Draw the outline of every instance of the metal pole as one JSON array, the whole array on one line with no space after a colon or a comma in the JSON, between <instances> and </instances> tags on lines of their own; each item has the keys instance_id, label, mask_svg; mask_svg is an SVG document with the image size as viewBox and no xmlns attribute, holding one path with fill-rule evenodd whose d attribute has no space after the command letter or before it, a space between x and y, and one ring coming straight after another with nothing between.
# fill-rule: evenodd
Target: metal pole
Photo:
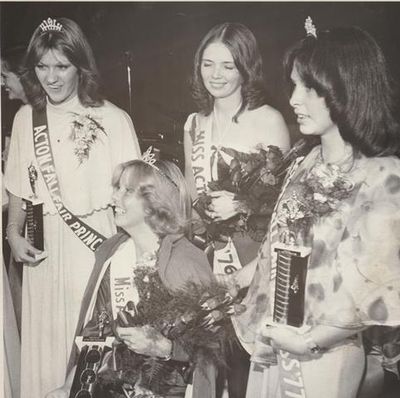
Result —
<instances>
[{"instance_id":1,"label":"metal pole","mask_svg":"<svg viewBox=\"0 0 400 398\"><path fill-rule=\"evenodd\" d=\"M132 74L131 76L132 71L131 64L132 58L132 54L129 50L124 52L125 55L127 72L128 91L129 99L129 113L131 117L132 118L133 118L132 99Z\"/></svg>"}]
</instances>

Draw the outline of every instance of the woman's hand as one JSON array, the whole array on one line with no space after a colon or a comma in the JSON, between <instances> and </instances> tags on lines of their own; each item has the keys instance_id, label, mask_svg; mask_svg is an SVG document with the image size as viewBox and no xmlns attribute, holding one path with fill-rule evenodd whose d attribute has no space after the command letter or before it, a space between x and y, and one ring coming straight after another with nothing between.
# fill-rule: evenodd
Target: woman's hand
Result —
<instances>
[{"instance_id":1,"label":"woman's hand","mask_svg":"<svg viewBox=\"0 0 400 398\"><path fill-rule=\"evenodd\" d=\"M65 381L64 385L54 390L53 390L46 394L45 398L68 398L70 394L70 391L72 386L73 380L76 370L76 366L74 366L69 373Z\"/></svg>"},{"instance_id":2,"label":"woman's hand","mask_svg":"<svg viewBox=\"0 0 400 398\"><path fill-rule=\"evenodd\" d=\"M139 354L164 358L170 355L172 348L172 342L151 326L144 325L146 326L134 327L117 327L117 333L124 343L133 351Z\"/></svg>"},{"instance_id":3,"label":"woman's hand","mask_svg":"<svg viewBox=\"0 0 400 398\"><path fill-rule=\"evenodd\" d=\"M205 211L206 215L215 221L222 221L227 220L238 214L240 211L240 201L234 199L235 195L234 193L226 191L211 191L206 194L213 199L209 207L209 209Z\"/></svg>"},{"instance_id":4,"label":"woman's hand","mask_svg":"<svg viewBox=\"0 0 400 398\"><path fill-rule=\"evenodd\" d=\"M8 240L13 256L16 262L20 262L27 263L33 265L38 262L38 258L36 257L44 253L31 245L26 239L21 236L16 232L14 232L7 235Z\"/></svg>"},{"instance_id":5,"label":"woman's hand","mask_svg":"<svg viewBox=\"0 0 400 398\"><path fill-rule=\"evenodd\" d=\"M307 355L309 351L307 344L303 335L299 334L290 327L283 325L265 325L261 330L259 337L261 341L269 344L275 351L282 350L298 355Z\"/></svg>"},{"instance_id":6,"label":"woman's hand","mask_svg":"<svg viewBox=\"0 0 400 398\"><path fill-rule=\"evenodd\" d=\"M46 394L45 398L68 398L69 396L69 389L63 386L50 392L47 394Z\"/></svg>"},{"instance_id":7,"label":"woman's hand","mask_svg":"<svg viewBox=\"0 0 400 398\"><path fill-rule=\"evenodd\" d=\"M214 275L218 283L219 284L225 287L233 297L235 297L240 289L240 286L239 286L235 276L235 273L227 274L219 273Z\"/></svg>"},{"instance_id":8,"label":"woman's hand","mask_svg":"<svg viewBox=\"0 0 400 398\"><path fill-rule=\"evenodd\" d=\"M229 294L233 298L233 302L227 312L228 315L239 315L246 310L246 306L241 303L243 296L240 292L241 288L236 278L238 270L234 274L215 274L216 279L218 283L226 288Z\"/></svg>"}]
</instances>

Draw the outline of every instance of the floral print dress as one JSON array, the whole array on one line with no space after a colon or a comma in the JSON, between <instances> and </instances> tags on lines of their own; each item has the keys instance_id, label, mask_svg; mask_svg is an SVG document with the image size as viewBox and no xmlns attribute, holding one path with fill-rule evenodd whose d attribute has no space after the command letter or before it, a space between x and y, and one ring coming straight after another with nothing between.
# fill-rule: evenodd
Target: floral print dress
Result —
<instances>
[{"instance_id":1,"label":"floral print dress","mask_svg":"<svg viewBox=\"0 0 400 398\"><path fill-rule=\"evenodd\" d=\"M350 196L340 201L336 210L320 217L316 217L307 230L305 241L311 248L305 290L304 325L326 325L345 328L357 328L374 325L400 326L400 160L394 157L368 158L361 156L354 160L345 176L355 185ZM236 318L240 340L251 349L256 341L256 335L260 327L273 312L273 296L275 281L273 276L274 260L270 231L263 242L258 257L258 267L245 301L248 310ZM309 173L321 159L319 145L302 161L289 182L281 197L276 209L277 218L284 211L283 205L303 182Z\"/></svg>"}]
</instances>

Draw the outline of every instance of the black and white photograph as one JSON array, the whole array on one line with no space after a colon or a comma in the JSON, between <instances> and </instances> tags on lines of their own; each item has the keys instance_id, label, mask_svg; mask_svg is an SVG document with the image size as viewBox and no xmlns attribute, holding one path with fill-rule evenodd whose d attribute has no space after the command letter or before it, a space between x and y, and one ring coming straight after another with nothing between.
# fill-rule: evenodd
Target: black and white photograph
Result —
<instances>
[{"instance_id":1,"label":"black and white photograph","mask_svg":"<svg viewBox=\"0 0 400 398\"><path fill-rule=\"evenodd\" d=\"M2 356L1 386L4 398L400 398L400 2L326 1L0 1L2 208Z\"/></svg>"}]
</instances>

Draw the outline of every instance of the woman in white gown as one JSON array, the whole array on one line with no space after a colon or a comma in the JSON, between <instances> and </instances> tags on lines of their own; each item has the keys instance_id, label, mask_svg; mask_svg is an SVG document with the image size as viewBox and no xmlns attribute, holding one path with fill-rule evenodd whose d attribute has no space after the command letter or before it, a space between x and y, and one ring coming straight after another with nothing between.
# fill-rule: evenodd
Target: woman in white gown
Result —
<instances>
[{"instance_id":1,"label":"woman in white gown","mask_svg":"<svg viewBox=\"0 0 400 398\"><path fill-rule=\"evenodd\" d=\"M269 145L277 146L285 153L289 148L289 133L282 116L277 110L266 104L262 68L262 60L254 34L246 26L236 23L223 23L210 30L202 40L196 52L194 61L193 96L200 111L192 114L187 119L184 136L185 158L185 176L190 187L193 200L208 189L208 182L220 180L230 167L232 150L248 154L257 152L259 148L267 149ZM237 260L231 266L237 269L247 264L255 258L260 242L254 235L241 231L224 237L214 239L212 243L215 249L214 256L214 265L218 263L218 253L224 250L224 255L230 255ZM231 398L241 398L244 394L249 363L247 354L237 346L228 361L231 369L228 375L229 394ZM240 215L246 216L231 192L221 190L210 193L214 197L206 213L213 221L227 220ZM214 266L214 273L222 272Z\"/></svg>"},{"instance_id":2,"label":"woman in white gown","mask_svg":"<svg viewBox=\"0 0 400 398\"><path fill-rule=\"evenodd\" d=\"M110 204L112 193L111 179L114 167L121 162L136 158L141 154L132 122L126 113L100 96L97 69L90 46L77 23L65 18L55 19L49 18L41 23L34 32L27 50L24 73L22 77L30 105L23 106L15 117L5 178L5 185L10 197L7 235L15 260L24 263L22 318L22 341L21 398L42 397L63 382L83 293L94 263L94 249L106 238L116 233ZM23 235L26 201L43 204L43 220L44 252L34 247ZM45 256L45 260L37 261L39 255Z\"/></svg>"}]
</instances>

